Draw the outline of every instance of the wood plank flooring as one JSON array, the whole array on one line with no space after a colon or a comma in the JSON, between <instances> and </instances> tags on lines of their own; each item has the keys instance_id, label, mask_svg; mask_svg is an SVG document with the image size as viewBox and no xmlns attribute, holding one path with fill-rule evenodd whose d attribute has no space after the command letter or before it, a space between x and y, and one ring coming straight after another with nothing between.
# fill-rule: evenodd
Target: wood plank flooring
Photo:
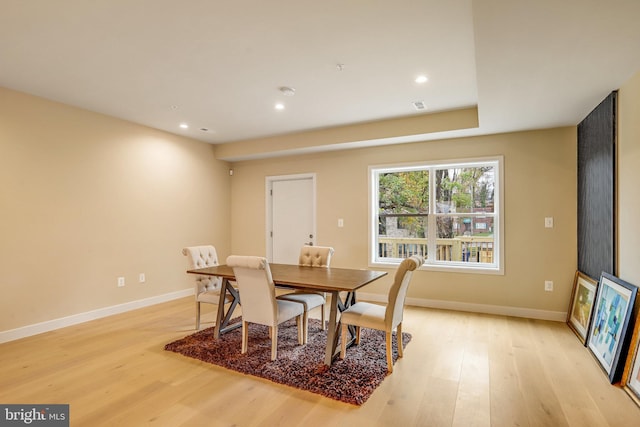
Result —
<instances>
[{"instance_id":1,"label":"wood plank flooring","mask_svg":"<svg viewBox=\"0 0 640 427\"><path fill-rule=\"evenodd\" d=\"M364 405L357 407L206 364L163 350L165 344L193 332L195 312L192 297L178 300L0 345L0 403L69 403L72 426L328 426L497 426L598 426L625 427L640 426L640 410L623 390L611 385L595 360L564 323L409 307L405 309L404 330L414 336L392 372ZM213 322L212 307L204 305L204 328Z\"/></svg>"}]
</instances>

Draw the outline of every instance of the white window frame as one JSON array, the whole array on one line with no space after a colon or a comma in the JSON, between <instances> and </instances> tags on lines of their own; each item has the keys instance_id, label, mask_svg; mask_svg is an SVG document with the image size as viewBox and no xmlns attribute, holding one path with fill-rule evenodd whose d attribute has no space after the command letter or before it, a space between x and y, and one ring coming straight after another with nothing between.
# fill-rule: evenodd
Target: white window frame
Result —
<instances>
[{"instance_id":1,"label":"white window frame","mask_svg":"<svg viewBox=\"0 0 640 427\"><path fill-rule=\"evenodd\" d=\"M435 260L436 248L436 239L428 239L428 257L420 269L425 270L485 274L504 275L504 214L503 210L504 164L503 156L491 156L493 157L448 160L369 166L369 229L369 267L395 267L403 260L392 258L378 259L378 212L379 208L378 177L380 173L411 171L430 169L429 183L430 191L429 197L428 236L436 236L436 226L435 191L435 169L454 168L474 167L490 165L496 168L494 187L494 260L493 264L444 261ZM460 216L474 216L474 214L461 213ZM487 214L475 214L479 216Z\"/></svg>"}]
</instances>

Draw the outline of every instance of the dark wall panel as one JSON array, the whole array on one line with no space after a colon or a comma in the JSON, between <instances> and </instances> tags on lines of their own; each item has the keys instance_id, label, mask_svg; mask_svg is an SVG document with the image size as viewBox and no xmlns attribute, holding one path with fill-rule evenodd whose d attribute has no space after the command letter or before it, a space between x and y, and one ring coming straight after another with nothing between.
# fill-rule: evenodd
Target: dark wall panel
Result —
<instances>
[{"instance_id":1,"label":"dark wall panel","mask_svg":"<svg viewBox=\"0 0 640 427\"><path fill-rule=\"evenodd\" d=\"M598 279L602 271L615 275L615 148L617 92L613 92L578 125L578 180L578 269L593 278Z\"/></svg>"}]
</instances>

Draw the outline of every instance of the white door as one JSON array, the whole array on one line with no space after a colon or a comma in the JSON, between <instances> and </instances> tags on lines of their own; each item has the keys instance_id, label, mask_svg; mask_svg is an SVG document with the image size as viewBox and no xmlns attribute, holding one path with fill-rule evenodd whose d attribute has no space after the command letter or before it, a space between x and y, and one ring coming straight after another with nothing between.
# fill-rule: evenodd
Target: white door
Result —
<instances>
[{"instance_id":1,"label":"white door","mask_svg":"<svg viewBox=\"0 0 640 427\"><path fill-rule=\"evenodd\" d=\"M268 178L267 185L267 191L270 216L267 222L269 226L267 239L268 245L267 252L269 261L274 263L297 264L300 250L303 245L315 244L315 175L296 175L290 176Z\"/></svg>"}]
</instances>

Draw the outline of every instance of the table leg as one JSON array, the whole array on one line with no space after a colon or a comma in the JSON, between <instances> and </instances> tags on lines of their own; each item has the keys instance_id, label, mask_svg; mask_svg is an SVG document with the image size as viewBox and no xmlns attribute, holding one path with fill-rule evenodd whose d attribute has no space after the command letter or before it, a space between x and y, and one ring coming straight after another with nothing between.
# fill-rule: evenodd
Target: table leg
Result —
<instances>
[{"instance_id":1,"label":"table leg","mask_svg":"<svg viewBox=\"0 0 640 427\"><path fill-rule=\"evenodd\" d=\"M331 298L329 322L327 335L327 339L325 357L325 365L330 366L332 362L337 346L340 324L337 319L338 311L338 306L342 304L339 296L339 292L331 292Z\"/></svg>"},{"instance_id":2,"label":"table leg","mask_svg":"<svg viewBox=\"0 0 640 427\"><path fill-rule=\"evenodd\" d=\"M329 320L325 358L325 365L330 366L335 358L339 355L338 342L340 335L341 323L338 318L338 313L343 311L350 306L355 303L355 292L348 292L344 302L340 298L339 292L331 292L330 316ZM349 332L350 338L347 344L347 348L352 345L355 340L355 327L349 325Z\"/></svg>"},{"instance_id":3,"label":"table leg","mask_svg":"<svg viewBox=\"0 0 640 427\"><path fill-rule=\"evenodd\" d=\"M220 292L220 297L216 314L216 323L214 327L214 339L218 339L221 333L224 333L242 326L241 325L241 321L235 324L229 325L233 312L240 301L238 291L233 287L228 279L224 278L222 284ZM225 313L225 306L227 302L227 294L231 297L230 305Z\"/></svg>"}]
</instances>

